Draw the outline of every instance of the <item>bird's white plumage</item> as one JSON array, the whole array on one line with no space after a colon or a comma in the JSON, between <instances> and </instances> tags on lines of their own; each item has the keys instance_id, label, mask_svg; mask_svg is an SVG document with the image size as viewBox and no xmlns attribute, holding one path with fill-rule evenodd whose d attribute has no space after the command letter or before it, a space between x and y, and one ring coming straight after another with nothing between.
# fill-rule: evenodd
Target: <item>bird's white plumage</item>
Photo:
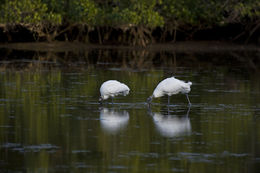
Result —
<instances>
[{"instance_id":1,"label":"bird's white plumage","mask_svg":"<svg viewBox=\"0 0 260 173\"><path fill-rule=\"evenodd\" d=\"M171 96L172 95L180 93L186 94L190 92L190 87L192 84L192 82L187 82L187 83L181 80L177 79L173 77L169 78L167 78L160 82L155 89L153 93L153 97L158 98L156 97L161 97L165 95Z\"/></svg>"},{"instance_id":2,"label":"bird's white plumage","mask_svg":"<svg viewBox=\"0 0 260 173\"><path fill-rule=\"evenodd\" d=\"M114 80L109 80L105 82L101 85L100 90L101 98L104 100L109 98L110 97L114 97L118 95L123 95L125 96L130 93L129 92L130 90L128 86L118 81Z\"/></svg>"}]
</instances>

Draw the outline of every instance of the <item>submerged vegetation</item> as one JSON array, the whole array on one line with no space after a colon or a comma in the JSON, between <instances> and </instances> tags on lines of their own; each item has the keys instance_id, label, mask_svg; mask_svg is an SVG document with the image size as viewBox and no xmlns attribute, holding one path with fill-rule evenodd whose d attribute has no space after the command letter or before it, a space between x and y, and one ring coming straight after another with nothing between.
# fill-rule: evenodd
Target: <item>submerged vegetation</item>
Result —
<instances>
[{"instance_id":1,"label":"submerged vegetation","mask_svg":"<svg viewBox=\"0 0 260 173\"><path fill-rule=\"evenodd\" d=\"M211 39L228 39L244 41L258 41L259 37L260 23L260 0L250 0L245 1L237 0L137 0L98 0L97 1L89 0L0 0L0 42L10 42L21 41L15 37L18 31L22 41L52 41L56 40L67 41L75 41L105 44L110 43L137 45L146 45L152 42L160 42L193 39L208 37Z\"/></svg>"}]
</instances>

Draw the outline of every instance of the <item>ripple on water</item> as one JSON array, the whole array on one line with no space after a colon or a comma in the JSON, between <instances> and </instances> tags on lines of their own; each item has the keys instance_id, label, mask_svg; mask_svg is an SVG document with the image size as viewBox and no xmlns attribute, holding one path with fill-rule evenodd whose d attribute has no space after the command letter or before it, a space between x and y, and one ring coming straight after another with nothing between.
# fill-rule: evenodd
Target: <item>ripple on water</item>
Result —
<instances>
[{"instance_id":1,"label":"ripple on water","mask_svg":"<svg viewBox=\"0 0 260 173\"><path fill-rule=\"evenodd\" d=\"M235 157L237 158L246 157L250 155L247 153L232 153L228 151L223 151L220 155L220 157Z\"/></svg>"},{"instance_id":2,"label":"ripple on water","mask_svg":"<svg viewBox=\"0 0 260 173\"><path fill-rule=\"evenodd\" d=\"M0 146L3 148L12 148L21 146L21 144L17 143L5 143Z\"/></svg>"},{"instance_id":3,"label":"ripple on water","mask_svg":"<svg viewBox=\"0 0 260 173\"><path fill-rule=\"evenodd\" d=\"M114 103L108 102L104 102L101 106L100 103L88 103L91 104L96 104L100 106L101 107L109 107L107 108L112 107L118 109L125 109L123 110L132 109L143 109L147 107L147 103L145 102L136 102L132 103L120 101Z\"/></svg>"},{"instance_id":4,"label":"ripple on water","mask_svg":"<svg viewBox=\"0 0 260 173\"><path fill-rule=\"evenodd\" d=\"M91 168L94 166L86 164L83 162L76 162L72 164L75 166L73 167L80 168Z\"/></svg>"},{"instance_id":5,"label":"ripple on water","mask_svg":"<svg viewBox=\"0 0 260 173\"><path fill-rule=\"evenodd\" d=\"M238 90L229 90L215 89L206 89L203 91L211 93L239 93L242 91Z\"/></svg>"},{"instance_id":6,"label":"ripple on water","mask_svg":"<svg viewBox=\"0 0 260 173\"><path fill-rule=\"evenodd\" d=\"M198 162L211 163L215 162L216 154L212 153L214 154L200 153L193 153L183 152L179 152L178 155L178 157L187 159L191 161L192 162Z\"/></svg>"},{"instance_id":7,"label":"ripple on water","mask_svg":"<svg viewBox=\"0 0 260 173\"><path fill-rule=\"evenodd\" d=\"M175 156L170 157L170 159L182 158L190 160L192 162L201 162L212 163L216 163L217 158L229 158L227 157L242 158L247 157L250 155L246 153L232 153L228 151L224 151L221 153L196 153L180 152Z\"/></svg>"},{"instance_id":8,"label":"ripple on water","mask_svg":"<svg viewBox=\"0 0 260 173\"><path fill-rule=\"evenodd\" d=\"M91 153L91 151L89 150L72 150L73 155L74 154L83 153Z\"/></svg>"},{"instance_id":9,"label":"ripple on water","mask_svg":"<svg viewBox=\"0 0 260 173\"><path fill-rule=\"evenodd\" d=\"M109 169L127 169L127 166L117 165L113 165L109 166Z\"/></svg>"},{"instance_id":10,"label":"ripple on water","mask_svg":"<svg viewBox=\"0 0 260 173\"><path fill-rule=\"evenodd\" d=\"M13 150L13 151L17 151L22 153L27 152L38 152L42 150L45 150L49 152L55 152L58 148L59 150L59 147L51 144L46 144L32 145L22 146L22 144L16 143L4 143L6 144L2 144L1 147Z\"/></svg>"}]
</instances>

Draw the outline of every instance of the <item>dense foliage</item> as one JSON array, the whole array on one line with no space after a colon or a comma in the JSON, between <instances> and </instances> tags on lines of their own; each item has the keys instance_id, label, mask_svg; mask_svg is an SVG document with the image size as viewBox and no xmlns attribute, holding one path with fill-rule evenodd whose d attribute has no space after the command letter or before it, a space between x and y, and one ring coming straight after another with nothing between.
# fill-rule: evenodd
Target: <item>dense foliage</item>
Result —
<instances>
[{"instance_id":1,"label":"dense foliage","mask_svg":"<svg viewBox=\"0 0 260 173\"><path fill-rule=\"evenodd\" d=\"M122 34L116 38L119 42L145 45L153 40L152 32L157 28L160 32L160 37L171 36L174 40L176 36L176 31L181 30L194 31L203 29L217 27L237 23L247 26L248 31L247 33L248 37L252 36L256 30L260 28L260 0L166 0L95 0L4 0L0 0L0 23L10 26L19 24L27 27L30 31L34 32L36 37L46 37L47 40L51 41L63 34L76 28L78 30L77 35L81 36L70 39L77 39L81 41L89 41L88 34L95 29L98 32L99 42L103 42L107 39L111 38L111 29L120 31ZM79 39L83 35L87 38Z\"/></svg>"}]
</instances>

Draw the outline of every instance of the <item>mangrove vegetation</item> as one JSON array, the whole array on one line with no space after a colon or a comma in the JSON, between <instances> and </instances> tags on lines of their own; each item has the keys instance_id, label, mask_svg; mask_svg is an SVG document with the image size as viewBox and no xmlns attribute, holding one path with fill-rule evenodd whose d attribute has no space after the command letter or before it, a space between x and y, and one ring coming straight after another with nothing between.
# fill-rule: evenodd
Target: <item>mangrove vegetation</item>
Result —
<instances>
[{"instance_id":1,"label":"mangrove vegetation","mask_svg":"<svg viewBox=\"0 0 260 173\"><path fill-rule=\"evenodd\" d=\"M166 42L174 42L180 40L228 40L246 43L251 42L259 43L260 35L260 0L106 0L22 0L0 0L0 42L49 41L76 41L86 43L111 44L138 45L144 46L151 43Z\"/></svg>"}]
</instances>

